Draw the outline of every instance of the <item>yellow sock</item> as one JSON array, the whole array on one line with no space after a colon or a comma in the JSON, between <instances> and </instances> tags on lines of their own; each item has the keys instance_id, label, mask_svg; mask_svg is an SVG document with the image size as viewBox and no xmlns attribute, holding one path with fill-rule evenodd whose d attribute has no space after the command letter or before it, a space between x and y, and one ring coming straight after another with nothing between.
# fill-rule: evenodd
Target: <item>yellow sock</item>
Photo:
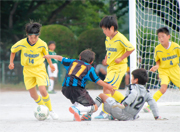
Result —
<instances>
[{"instance_id":1,"label":"yellow sock","mask_svg":"<svg viewBox=\"0 0 180 132\"><path fill-rule=\"evenodd\" d=\"M163 94L158 90L153 96L153 97L155 100L157 102Z\"/></svg>"},{"instance_id":2,"label":"yellow sock","mask_svg":"<svg viewBox=\"0 0 180 132\"><path fill-rule=\"evenodd\" d=\"M120 102L124 99L124 97L119 91L115 91L112 97L117 101Z\"/></svg>"},{"instance_id":3,"label":"yellow sock","mask_svg":"<svg viewBox=\"0 0 180 132\"><path fill-rule=\"evenodd\" d=\"M45 104L49 109L49 111L52 111L52 107L50 97L49 99L49 95L48 93L46 97L42 97Z\"/></svg>"},{"instance_id":4,"label":"yellow sock","mask_svg":"<svg viewBox=\"0 0 180 132\"><path fill-rule=\"evenodd\" d=\"M157 102L159 99L163 94L158 90L153 96L153 99ZM150 108L149 104L147 107L150 109Z\"/></svg>"},{"instance_id":5,"label":"yellow sock","mask_svg":"<svg viewBox=\"0 0 180 132\"><path fill-rule=\"evenodd\" d=\"M43 101L39 95L38 94L38 99L34 101L39 105L45 105L44 101Z\"/></svg>"},{"instance_id":6,"label":"yellow sock","mask_svg":"<svg viewBox=\"0 0 180 132\"><path fill-rule=\"evenodd\" d=\"M105 112L104 107L104 103L102 103L102 111L107 114L109 113ZM111 97L111 94L105 94L110 97Z\"/></svg>"}]
</instances>

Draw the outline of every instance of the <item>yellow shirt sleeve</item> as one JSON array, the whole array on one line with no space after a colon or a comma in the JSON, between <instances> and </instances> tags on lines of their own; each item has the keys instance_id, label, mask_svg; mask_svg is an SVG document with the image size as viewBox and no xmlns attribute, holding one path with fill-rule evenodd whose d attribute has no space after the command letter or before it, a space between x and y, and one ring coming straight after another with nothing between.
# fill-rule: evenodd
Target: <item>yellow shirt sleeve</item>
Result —
<instances>
[{"instance_id":1,"label":"yellow shirt sleeve","mask_svg":"<svg viewBox=\"0 0 180 132\"><path fill-rule=\"evenodd\" d=\"M128 51L131 51L135 49L134 47L130 42L125 36L121 34L121 40L120 41L125 49Z\"/></svg>"},{"instance_id":2,"label":"yellow shirt sleeve","mask_svg":"<svg viewBox=\"0 0 180 132\"><path fill-rule=\"evenodd\" d=\"M157 54L157 46L155 49L154 58L156 63L158 60L160 60L160 59ZM159 51L158 50L158 52L159 52Z\"/></svg>"},{"instance_id":3,"label":"yellow shirt sleeve","mask_svg":"<svg viewBox=\"0 0 180 132\"><path fill-rule=\"evenodd\" d=\"M48 55L49 54L48 51L48 47L46 43L45 43L42 51L44 55Z\"/></svg>"},{"instance_id":4,"label":"yellow shirt sleeve","mask_svg":"<svg viewBox=\"0 0 180 132\"><path fill-rule=\"evenodd\" d=\"M26 49L26 46L20 42L23 40L21 40L19 41L12 46L11 48L11 52L14 53L19 52L17 51L23 50L21 49L25 47Z\"/></svg>"}]
</instances>

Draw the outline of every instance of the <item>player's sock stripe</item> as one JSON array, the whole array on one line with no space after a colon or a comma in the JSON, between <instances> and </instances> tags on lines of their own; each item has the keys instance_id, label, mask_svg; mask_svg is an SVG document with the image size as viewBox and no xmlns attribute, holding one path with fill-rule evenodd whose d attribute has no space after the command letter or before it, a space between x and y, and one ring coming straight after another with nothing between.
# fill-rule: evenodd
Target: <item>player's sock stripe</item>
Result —
<instances>
[{"instance_id":1,"label":"player's sock stripe","mask_svg":"<svg viewBox=\"0 0 180 132\"><path fill-rule=\"evenodd\" d=\"M97 97L96 100L100 102L101 104L102 102L102 101L100 97Z\"/></svg>"},{"instance_id":2,"label":"player's sock stripe","mask_svg":"<svg viewBox=\"0 0 180 132\"><path fill-rule=\"evenodd\" d=\"M43 99L44 102L48 102L50 100L49 96L47 99Z\"/></svg>"},{"instance_id":3,"label":"player's sock stripe","mask_svg":"<svg viewBox=\"0 0 180 132\"><path fill-rule=\"evenodd\" d=\"M40 100L35 103L39 103L41 101L41 97Z\"/></svg>"}]
</instances>

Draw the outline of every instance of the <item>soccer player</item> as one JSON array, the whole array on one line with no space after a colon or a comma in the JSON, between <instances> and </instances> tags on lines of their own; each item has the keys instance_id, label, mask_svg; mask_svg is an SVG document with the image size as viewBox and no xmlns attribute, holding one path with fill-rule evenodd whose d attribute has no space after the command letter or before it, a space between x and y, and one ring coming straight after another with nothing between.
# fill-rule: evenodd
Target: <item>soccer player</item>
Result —
<instances>
[{"instance_id":1,"label":"soccer player","mask_svg":"<svg viewBox=\"0 0 180 132\"><path fill-rule=\"evenodd\" d=\"M156 65L151 68L150 71L155 72L157 69L159 73L159 77L161 81L161 88L155 93L153 97L156 100L154 101L158 101L162 95L166 92L169 82L172 81L172 83L178 87L180 87L180 69L179 65L180 49L180 45L177 44L177 43L169 41L170 37L169 31L168 28L164 27L157 29L157 31L158 39L160 43L160 44L156 46L154 54ZM143 110L146 112L150 112L151 108L148 106Z\"/></svg>"},{"instance_id":2,"label":"soccer player","mask_svg":"<svg viewBox=\"0 0 180 132\"><path fill-rule=\"evenodd\" d=\"M109 117L107 117L111 120L115 120L116 119L120 121L123 121L134 120L138 118L139 118L138 114L142 108L145 102L148 102L151 108L155 119L158 120L162 119L159 115L159 114L156 102L155 101L150 93L144 86L146 83L148 79L148 76L145 69L137 69L132 72L131 86L130 84L126 92L126 96L122 102L120 103L116 102L116 101L114 98L110 97L103 93L102 93L95 99L95 103L99 106L102 104L100 103L104 103L104 109L108 114L109 112ZM91 119L92 112L90 112L82 116L82 121L90 121Z\"/></svg>"},{"instance_id":3,"label":"soccer player","mask_svg":"<svg viewBox=\"0 0 180 132\"><path fill-rule=\"evenodd\" d=\"M127 70L127 58L134 50L134 49L133 45L129 42L125 36L118 31L118 26L116 18L113 16L107 16L103 18L100 23L100 27L102 28L103 32L106 36L105 44L106 50L107 51L106 54L105 59L108 66L107 70L107 74L105 80L103 81L117 87L114 89L118 89L123 78ZM121 102L124 98L124 96L118 91L112 91L103 88L103 92L110 97L113 97L116 101ZM101 112L99 116L95 117L97 119L102 119L108 116L103 112ZM103 110L103 106L102 104L102 108Z\"/></svg>"},{"instance_id":4,"label":"soccer player","mask_svg":"<svg viewBox=\"0 0 180 132\"><path fill-rule=\"evenodd\" d=\"M49 79L50 81L50 86L48 88L48 93L51 94L55 94L56 92L54 90L54 79L57 78L58 72L58 67L57 63L58 61L57 60L52 58L51 60L53 65L54 65L55 69L55 71L53 71L51 70L50 65L47 66L49 78L51 79ZM49 55L56 55L55 49L56 47L56 43L53 41L49 41L48 44L49 51ZM48 64L50 63L46 63Z\"/></svg>"},{"instance_id":5,"label":"soccer player","mask_svg":"<svg viewBox=\"0 0 180 132\"><path fill-rule=\"evenodd\" d=\"M104 58L102 61L102 64L98 64L95 69L96 72L99 77L103 80L104 80L107 73L107 66L106 61Z\"/></svg>"},{"instance_id":6,"label":"soccer player","mask_svg":"<svg viewBox=\"0 0 180 132\"><path fill-rule=\"evenodd\" d=\"M16 43L11 47L11 51L9 69L14 69L14 63L13 63L15 56L16 52L17 52L21 50L21 64L23 67L24 82L27 90L29 91L30 95L35 101L38 105L45 105L49 108L50 114L50 116L54 119L58 119L58 115L54 112L52 110L51 101L49 95L46 90L46 86L50 85L49 84L49 79L46 70L43 56L48 54L48 49L47 45L44 41L39 38L41 25L40 23L33 22L31 21L30 23L26 24L25 30L26 32L27 38L22 39ZM55 69L50 59L47 60L53 72ZM42 99L38 94L36 89L36 85L38 86L40 93L42 95Z\"/></svg>"},{"instance_id":7,"label":"soccer player","mask_svg":"<svg viewBox=\"0 0 180 132\"><path fill-rule=\"evenodd\" d=\"M85 88L86 84L86 81L89 80L94 82L101 86L110 90L110 91L113 90L113 86L104 82L99 78L95 72L95 69L91 65L93 62L95 58L95 53L89 49L85 49L87 50L82 51L79 56L79 60L75 59L71 59L65 58L61 56L57 55L46 55L43 57L47 59L49 58L53 58L59 60L64 66L67 71L63 84L62 91L63 95L67 98L72 102L73 106L69 107L69 111L74 115L76 121L81 121L80 114L80 112L93 112L97 111L98 107L97 106L86 90Z\"/></svg>"}]
</instances>

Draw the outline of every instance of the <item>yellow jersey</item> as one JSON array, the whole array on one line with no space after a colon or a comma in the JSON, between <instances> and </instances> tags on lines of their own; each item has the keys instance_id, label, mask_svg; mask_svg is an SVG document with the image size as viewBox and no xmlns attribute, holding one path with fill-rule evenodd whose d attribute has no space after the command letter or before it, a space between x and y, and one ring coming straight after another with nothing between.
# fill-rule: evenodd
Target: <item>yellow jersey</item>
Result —
<instances>
[{"instance_id":1,"label":"yellow jersey","mask_svg":"<svg viewBox=\"0 0 180 132\"><path fill-rule=\"evenodd\" d=\"M130 43L124 35L119 32L111 39L109 38L111 37L106 37L105 43L107 54L106 52L107 58L107 63L109 66L118 65L126 63L127 63L127 58L124 59L118 64L115 62L116 59L121 57L126 51L130 51L134 50L134 46Z\"/></svg>"},{"instance_id":2,"label":"yellow jersey","mask_svg":"<svg viewBox=\"0 0 180 132\"><path fill-rule=\"evenodd\" d=\"M159 68L170 68L175 66L179 64L180 50L180 45L176 44L178 43L172 42L171 43L171 44L169 48L167 49L166 49L160 44L156 46L155 50L154 59L155 57L155 61L156 63L159 59L160 60L160 64Z\"/></svg>"},{"instance_id":3,"label":"yellow jersey","mask_svg":"<svg viewBox=\"0 0 180 132\"><path fill-rule=\"evenodd\" d=\"M43 59L43 56L48 54L48 48L46 42L45 42L39 38L38 37L38 41L33 45L30 45L27 38L23 38L25 39L22 39L16 43L12 46L11 51L13 53L15 53L21 50L21 65L24 66L37 66L43 63L45 59L44 57Z\"/></svg>"}]
</instances>

